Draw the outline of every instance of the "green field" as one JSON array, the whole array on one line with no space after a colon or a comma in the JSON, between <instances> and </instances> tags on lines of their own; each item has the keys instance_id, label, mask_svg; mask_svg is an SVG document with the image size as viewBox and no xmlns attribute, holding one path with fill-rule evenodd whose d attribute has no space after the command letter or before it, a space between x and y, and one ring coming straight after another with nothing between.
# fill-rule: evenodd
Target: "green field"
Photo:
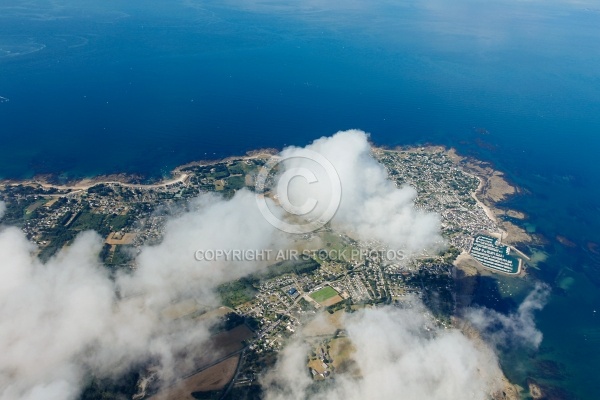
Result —
<instances>
[{"instance_id":1,"label":"green field","mask_svg":"<svg viewBox=\"0 0 600 400\"><path fill-rule=\"evenodd\" d=\"M319 303L320 303L333 297L339 294L332 288L328 286L326 286L309 295L312 298Z\"/></svg>"}]
</instances>

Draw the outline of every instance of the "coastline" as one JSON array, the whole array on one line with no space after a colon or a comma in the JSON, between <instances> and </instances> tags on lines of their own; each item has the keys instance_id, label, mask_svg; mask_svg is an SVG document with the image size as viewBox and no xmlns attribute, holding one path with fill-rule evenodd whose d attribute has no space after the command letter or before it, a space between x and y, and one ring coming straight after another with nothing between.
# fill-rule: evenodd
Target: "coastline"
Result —
<instances>
[{"instance_id":1,"label":"coastline","mask_svg":"<svg viewBox=\"0 0 600 400\"><path fill-rule=\"evenodd\" d=\"M174 178L164 180L154 184L146 184L130 183L130 178L117 179L111 179L110 176L100 176L93 178L87 178L68 184L53 184L39 178L35 178L30 180L18 181L11 180L5 181L0 181L0 187L24 185L27 186L38 186L47 189L54 189L75 192L83 191L100 184L113 184L131 188L156 188L163 187L178 183L184 183L189 178L188 174L173 171Z\"/></svg>"},{"instance_id":2,"label":"coastline","mask_svg":"<svg viewBox=\"0 0 600 400\"><path fill-rule=\"evenodd\" d=\"M444 151L454 163L454 164L464 172L478 179L480 183L478 187L472 195L476 202L484 211L488 217L498 225L500 231L495 233L501 235L501 241L508 245L525 244L535 243L536 239L520 227L502 217L509 217L514 219L523 220L527 219L526 214L521 211L503 208L497 204L513 196L521 193L521 189L513 185L506 180L504 172L496 170L492 167L490 163L472 158L460 156L453 147Z\"/></svg>"},{"instance_id":3,"label":"coastline","mask_svg":"<svg viewBox=\"0 0 600 400\"><path fill-rule=\"evenodd\" d=\"M489 232L501 236L501 240L509 245L534 243L535 239L523 229L501 217L507 216L516 219L523 220L527 218L525 214L519 211L501 208L496 204L520 192L519 188L510 184L504 177L504 173L496 170L487 162L459 155L453 147L449 149L444 146L436 145L412 146L403 146L392 149L382 146L372 146L373 151L384 150L388 151L421 149L430 152L442 152L452 161L455 166L465 173L479 180L478 188L471 195L479 207L483 210L490 220L497 224L500 230L496 232ZM29 179L0 179L0 187L15 186L22 185L56 190L68 193L75 193L87 190L94 186L102 184L109 185L116 185L136 189L146 189L161 188L180 183L185 184L190 176L185 170L195 166L204 166L237 160L245 160L271 157L280 151L273 148L252 150L241 156L231 156L220 159L194 161L175 167L170 173L169 177L150 183L139 183L142 178L138 175L117 174L92 176L63 183L55 183L54 175L39 175Z\"/></svg>"},{"instance_id":4,"label":"coastline","mask_svg":"<svg viewBox=\"0 0 600 400\"><path fill-rule=\"evenodd\" d=\"M455 148L448 148L442 145L429 145L418 146L398 146L391 148L384 146L373 146L373 150L398 151L408 151L420 149L432 153L444 153L456 167L466 174L479 180L478 188L470 194L479 207L483 210L490 220L497 224L499 231L489 233L501 236L501 240L506 244L514 246L518 244L529 244L536 243L537 239L515 224L502 217L508 217L519 220L527 220L527 215L521 211L503 208L497 204L513 196L521 193L521 189L506 180L504 172L497 170L488 162L473 158L459 155Z\"/></svg>"},{"instance_id":5,"label":"coastline","mask_svg":"<svg viewBox=\"0 0 600 400\"><path fill-rule=\"evenodd\" d=\"M493 351L487 343L483 339L480 332L470 323L466 319L459 317L453 317L452 321L455 326L459 330L482 351ZM501 388L491 394L491 400L517 400L521 399L521 394L524 389L509 381L501 368L502 374L499 384Z\"/></svg>"},{"instance_id":6,"label":"coastline","mask_svg":"<svg viewBox=\"0 0 600 400\"><path fill-rule=\"evenodd\" d=\"M471 192L471 197L475 200L478 206L483 209L486 215L493 221L497 223L498 219L493 211L477 197L477 194L481 192L483 189L484 185L484 181L482 177L476 175L468 174L478 179L479 183L478 187L475 192Z\"/></svg>"},{"instance_id":7,"label":"coastline","mask_svg":"<svg viewBox=\"0 0 600 400\"><path fill-rule=\"evenodd\" d=\"M54 175L38 175L28 179L0 179L0 187L15 186L21 185L39 187L46 189L54 189L64 191L71 193L87 190L94 186L102 184L106 185L110 184L137 189L148 189L164 187L179 183L185 183L190 175L183 170L190 167L211 165L236 160L245 160L270 157L279 151L275 149L261 149L250 151L242 156L231 156L221 159L193 161L176 167L170 172L170 177L165 178L153 183L138 183L142 178L138 175L117 174L92 176L74 180L61 184L53 182Z\"/></svg>"},{"instance_id":8,"label":"coastline","mask_svg":"<svg viewBox=\"0 0 600 400\"><path fill-rule=\"evenodd\" d=\"M441 146L410 146L402 149L417 149L435 152L443 152L453 162L454 166L465 173L478 179L479 183L475 191L470 194L490 220L494 221L503 231L496 233L512 240L507 243L528 243L534 239L525 232L526 240L521 236L517 226L500 218L505 215L526 216L518 211L501 209L495 204L519 192L519 189L511 185L503 178L504 173L493 169L488 163L476 159L459 156L454 149ZM177 184L185 184L192 175L187 169L196 166L208 166L230 161L268 158L277 153L276 149L262 149L246 153L242 156L231 156L216 160L200 160L191 162L178 166L171 171L170 176L155 183L137 183L137 176L122 174L91 177L62 184L53 183L44 176L40 176L25 180L0 180L0 187L23 185L27 185L49 189L55 189L70 193L85 191L99 184L120 185L124 187L149 189L164 187ZM493 395L493 399L515 400L519 398L520 388L512 383L504 376L502 380L503 390ZM478 332L470 332L470 339L477 338L480 345L485 345ZM516 276L524 275L524 271L522 267ZM384 148L372 146L373 152Z\"/></svg>"}]
</instances>

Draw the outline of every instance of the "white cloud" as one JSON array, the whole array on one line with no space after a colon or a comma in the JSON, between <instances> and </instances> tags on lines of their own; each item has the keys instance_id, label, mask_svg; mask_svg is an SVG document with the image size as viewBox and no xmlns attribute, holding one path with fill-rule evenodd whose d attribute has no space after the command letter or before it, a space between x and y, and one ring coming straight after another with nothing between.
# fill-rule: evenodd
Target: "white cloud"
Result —
<instances>
[{"instance_id":1,"label":"white cloud","mask_svg":"<svg viewBox=\"0 0 600 400\"><path fill-rule=\"evenodd\" d=\"M202 196L193 203L194 210L170 221L167 226L163 242L156 246L144 248L138 259L139 268L135 273L119 275L114 282L97 259L103 240L93 232L81 233L72 245L43 265L34 254L36 249L17 228L8 228L0 233L0 352L0 399L70 399L78 394L86 371L91 371L100 376L110 376L135 362L153 356L162 359L164 373L169 373L174 354L190 344L201 346L208 337L208 323L185 321L174 322L163 317L162 312L171 302L191 297L208 306L216 304L212 291L216 285L256 271L262 264L246 262L197 262L193 257L197 248L267 248L277 243L284 246L278 232L263 219L255 208L254 196L244 190L228 202L211 195Z\"/></svg>"},{"instance_id":2,"label":"white cloud","mask_svg":"<svg viewBox=\"0 0 600 400\"><path fill-rule=\"evenodd\" d=\"M487 308L472 308L467 312L466 317L479 331L483 332L485 337L490 341L497 346L520 345L527 345L535 348L539 347L543 337L542 333L537 328L535 324L534 315L535 311L541 310L545 305L550 294L550 290L548 286L541 284L537 284L534 289L525 299L518 308L516 312L506 315Z\"/></svg>"},{"instance_id":3,"label":"white cloud","mask_svg":"<svg viewBox=\"0 0 600 400\"><path fill-rule=\"evenodd\" d=\"M248 261L215 262L207 261L200 262L195 259L194 255L197 250L228 250L239 249L244 250L285 248L289 240L279 231L269 224L257 210L254 194L246 190L241 190L231 200L225 201L217 195L202 195L192 202L190 211L169 221L166 227L163 241L159 245L145 248L137 259L139 268L132 277L122 277L121 284L125 294L143 293L155 299L161 298L162 302L192 291L207 301L212 289L219 284L251 273L265 264Z\"/></svg>"},{"instance_id":4,"label":"white cloud","mask_svg":"<svg viewBox=\"0 0 600 400\"><path fill-rule=\"evenodd\" d=\"M0 233L0 266L2 273L0 292L0 317L2 321L0 328L0 399L37 398L71 398L77 389L82 372L77 358L86 356L82 353L93 346L110 327L114 293L105 271L94 258L101 246L101 240L96 234L88 233L80 236L71 247L43 266L32 254L33 247L18 230L11 228ZM53 393L56 397L43 397Z\"/></svg>"},{"instance_id":5,"label":"white cloud","mask_svg":"<svg viewBox=\"0 0 600 400\"><path fill-rule=\"evenodd\" d=\"M376 239L392 247L413 253L439 249L443 241L440 234L440 221L438 215L415 210L414 203L417 194L414 188L406 186L399 189L388 179L384 167L373 158L367 134L358 130L350 130L337 133L331 137L323 137L306 147L323 155L335 168L340 178L342 193L339 209L332 221L333 226L361 239ZM327 205L332 194L316 184L314 191L310 192L312 185L302 185L303 180L292 181L290 196L293 203L303 204L305 196L310 195L319 200L318 204ZM288 168L312 168L313 162L301 159L296 159ZM293 157L300 152L298 148L290 147L281 152L283 157ZM321 213L322 209L316 208L315 214Z\"/></svg>"},{"instance_id":6,"label":"white cloud","mask_svg":"<svg viewBox=\"0 0 600 400\"><path fill-rule=\"evenodd\" d=\"M43 265L36 256L37 248L16 228L0 229L0 384L0 400L31 399L73 399L78 395L90 371L99 376L118 374L135 362L144 361L150 356L162 360L164 375L173 370L174 355L191 343L200 348L209 335L208 324L189 321L174 322L163 317L164 308L176 301L192 298L209 308L217 304L213 289L221 283L241 277L264 267L266 262L236 261L200 262L193 256L198 249L281 249L293 246L295 238L284 234L269 224L258 211L254 194L242 189L229 201L208 193L192 201L187 211L167 223L164 238L159 245L144 247L137 259L138 270L111 278L97 258L104 241L94 232L83 233L68 247ZM409 250L417 250L436 243L440 238L436 216L416 212L413 207L414 189L398 189L385 178L385 171L371 158L366 134L356 130L317 140L309 147L328 157L338 170L344 189L343 201L333 224L365 238L372 236ZM409 328L396 326L385 314L367 314L350 322L357 343L361 343L361 332L374 315L379 315L386 330L400 328L399 334L423 346L423 351L436 352L435 342L423 341L412 336ZM455 334L439 334L455 346L469 345ZM402 372L412 358L402 357L398 361L386 360ZM425 374L427 365L420 364L420 373ZM384 356L383 347L372 354Z\"/></svg>"},{"instance_id":7,"label":"white cloud","mask_svg":"<svg viewBox=\"0 0 600 400\"><path fill-rule=\"evenodd\" d=\"M6 204L2 201L0 201L0 221L3 218L6 211Z\"/></svg>"},{"instance_id":8,"label":"white cloud","mask_svg":"<svg viewBox=\"0 0 600 400\"><path fill-rule=\"evenodd\" d=\"M400 398L410 400L435 399L486 399L501 388L501 374L495 354L482 343L477 344L466 338L458 329L444 330L434 328L424 315L421 305L413 309L384 308L364 310L348 317L346 323L348 335L356 350L353 357L360 369L360 378L340 374L327 386L314 393L306 369L307 347L295 343L281 353L278 363L266 376L263 383L269 400L305 399L309 392L314 399L352 400L375 398L383 400Z\"/></svg>"}]
</instances>

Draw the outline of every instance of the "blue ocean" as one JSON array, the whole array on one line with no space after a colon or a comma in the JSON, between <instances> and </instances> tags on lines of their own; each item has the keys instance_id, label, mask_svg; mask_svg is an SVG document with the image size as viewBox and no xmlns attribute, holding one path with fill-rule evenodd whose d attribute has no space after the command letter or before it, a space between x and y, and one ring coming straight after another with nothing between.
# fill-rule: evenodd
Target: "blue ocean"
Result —
<instances>
[{"instance_id":1,"label":"blue ocean","mask_svg":"<svg viewBox=\"0 0 600 400\"><path fill-rule=\"evenodd\" d=\"M600 389L597 373L600 368L600 106L600 9L591 1L444 1L440 0L295 2L249 0L117 1L63 0L3 0L0 4L0 178L23 178L52 173L58 181L121 172L138 174L149 180L164 177L175 167L186 162L242 154L253 149L306 144L318 137L354 127L371 133L373 144L389 146L432 143L456 147L460 153L491 162L523 190L504 205L527 213L528 219L517 223L544 238L544 244L523 249L540 259L527 281L500 280L497 287L513 287L499 303L495 297L482 295L479 303L509 310L525 295L536 278L553 287L550 303L537 315L537 324L545 336L539 351L505 350L501 360L511 380L526 387L528 377L554 388L555 398L595 399Z\"/></svg>"}]
</instances>

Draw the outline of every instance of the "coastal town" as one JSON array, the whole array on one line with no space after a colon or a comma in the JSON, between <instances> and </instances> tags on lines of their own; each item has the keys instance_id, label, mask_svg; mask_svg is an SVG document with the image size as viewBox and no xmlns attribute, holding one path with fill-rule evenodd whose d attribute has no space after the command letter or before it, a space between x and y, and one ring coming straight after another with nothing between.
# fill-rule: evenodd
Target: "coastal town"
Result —
<instances>
[{"instance_id":1,"label":"coastal town","mask_svg":"<svg viewBox=\"0 0 600 400\"><path fill-rule=\"evenodd\" d=\"M398 187L409 185L417 191L415 207L439 214L447 249L440 254L423 254L403 260L390 260L380 256L386 250L379 243L356 240L327 226L304 237L307 241L315 237L328 246L321 250L336 249L338 253L361 255L348 258L332 257L330 252L317 252L308 257L274 262L264 273L225 283L216 289L223 307L217 313L226 327L218 332L219 340L233 343L223 359L207 362L185 373L187 379L159 394L150 383L153 379L152 366L147 367L137 384L135 399L168 398L184 384L194 388L218 366L228 366L221 385L200 388L222 399L225 393L241 398L253 390L262 367L273 362L276 355L294 334L301 331L313 350L307 356L307 370L315 381L331 379L337 372L353 370L341 315L389 303L402 307L416 297L426 304L431 321L443 329L451 326L457 305L455 284L456 268L453 264L459 254L469 254L482 269L489 272L515 274L521 271L522 259L512 258L509 246L490 236L505 234L497 221L475 195L482 185L482 178L466 171L443 148L410 148L391 150L376 148L372 153L385 167L389 177ZM106 239L99 258L111 271L136 269L136 256L145 246L161 243L167 220L185 211L188 202L201 193L210 192L229 198L242 189L253 190L256 175L270 154L259 154L208 163L196 163L177 168L174 179L164 182L145 184L102 179L71 185L36 181L0 183L0 198L8 206L2 223L19 226L37 246L38 255L44 262L70 244L79 232L94 230ZM174 305L176 318L195 318L213 312L182 298L182 305ZM315 317L323 315L327 323L314 324Z\"/></svg>"}]
</instances>

